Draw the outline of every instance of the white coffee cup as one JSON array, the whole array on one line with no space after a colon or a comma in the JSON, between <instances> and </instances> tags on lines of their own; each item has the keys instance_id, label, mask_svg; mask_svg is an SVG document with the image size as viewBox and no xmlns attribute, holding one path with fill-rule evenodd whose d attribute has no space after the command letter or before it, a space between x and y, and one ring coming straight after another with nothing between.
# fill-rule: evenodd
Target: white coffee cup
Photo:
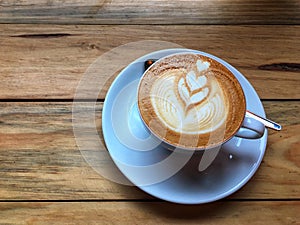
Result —
<instances>
[{"instance_id":1,"label":"white coffee cup","mask_svg":"<svg viewBox=\"0 0 300 225\"><path fill-rule=\"evenodd\" d=\"M181 52L164 57L158 60L145 71L140 81L138 88L138 109L142 120L146 128L166 146L170 149L178 148L185 150L204 150L219 147L234 137L250 139L256 139L262 137L265 131L265 125L260 121L250 116L246 109L246 99L239 81L227 67L215 59L206 56L199 53ZM217 94L222 97L225 106L229 109L224 124L216 129L219 131L209 130L208 134L204 135L201 130L197 133L197 127L191 133L189 130L188 124L185 129L190 133L185 133L183 129L178 132L179 128L184 127L184 122L178 127L173 126L172 122L167 121L169 113L168 108L173 107L175 112L179 112L180 107L185 109L189 107L193 107L193 112L196 116L192 115L191 118L199 118L194 122L201 127L200 117L196 115L202 107L206 107L205 110L209 109L208 105L212 105L211 101L214 101ZM200 103L186 99L182 100L185 96L196 99L197 95L203 97L205 93L203 87L208 88L208 92L213 89L212 97L208 97ZM208 141L206 145L199 145L201 138L206 138L203 142ZM229 130L225 128L231 126L229 121L233 121L234 127ZM222 120L222 116L214 116L212 121L217 119ZM237 99L229 94L227 94L233 91ZM216 109L213 115L218 115L220 114ZM230 116L233 111L238 116ZM238 123L232 120L237 117ZM189 138L193 143L189 146ZM235 102L232 106L231 99ZM202 83L206 79L208 83ZM182 107L185 103L188 107ZM188 91L183 92L180 88ZM188 113L192 114L190 108ZM222 76L227 76L223 80ZM165 97L165 92L169 93ZM238 107L238 112L234 109ZM172 135L177 137L172 139ZM181 108L181 112L185 111ZM193 102L188 105L187 103ZM229 86L226 86L228 82Z\"/></svg>"}]
</instances>

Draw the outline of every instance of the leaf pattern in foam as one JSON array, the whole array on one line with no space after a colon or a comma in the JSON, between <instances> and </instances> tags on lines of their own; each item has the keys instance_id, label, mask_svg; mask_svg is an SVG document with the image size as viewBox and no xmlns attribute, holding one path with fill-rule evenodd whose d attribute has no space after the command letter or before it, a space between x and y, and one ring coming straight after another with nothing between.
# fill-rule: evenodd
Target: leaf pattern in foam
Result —
<instances>
[{"instance_id":1,"label":"leaf pattern in foam","mask_svg":"<svg viewBox=\"0 0 300 225\"><path fill-rule=\"evenodd\" d=\"M208 96L209 90L206 86L207 82L207 78L203 75L197 77L194 71L190 71L185 77L181 77L179 80L178 85L178 92L185 105L185 110L189 110L188 109L191 105L199 103L205 99Z\"/></svg>"}]
</instances>

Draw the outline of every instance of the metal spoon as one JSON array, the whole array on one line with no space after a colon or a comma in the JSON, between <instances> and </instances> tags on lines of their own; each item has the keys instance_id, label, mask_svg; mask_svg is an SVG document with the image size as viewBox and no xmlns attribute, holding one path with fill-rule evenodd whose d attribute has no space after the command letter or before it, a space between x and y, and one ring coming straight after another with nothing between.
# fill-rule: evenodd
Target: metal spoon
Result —
<instances>
[{"instance_id":1,"label":"metal spoon","mask_svg":"<svg viewBox=\"0 0 300 225\"><path fill-rule=\"evenodd\" d=\"M275 130L280 131L282 127L281 126L281 125L273 121L266 118L263 118L247 110L246 113L246 115L255 119L259 121L265 125L267 127Z\"/></svg>"}]
</instances>

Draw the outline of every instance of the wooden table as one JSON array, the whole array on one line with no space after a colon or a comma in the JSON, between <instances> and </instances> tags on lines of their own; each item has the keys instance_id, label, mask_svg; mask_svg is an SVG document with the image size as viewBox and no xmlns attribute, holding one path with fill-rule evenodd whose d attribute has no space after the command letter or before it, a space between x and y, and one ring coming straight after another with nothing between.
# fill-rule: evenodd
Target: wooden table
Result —
<instances>
[{"instance_id":1,"label":"wooden table","mask_svg":"<svg viewBox=\"0 0 300 225\"><path fill-rule=\"evenodd\" d=\"M246 1L242 0L156 1L145 1L137 0L129 1L113 0L109 1L81 0L66 1L2 0L0 4L0 178L0 224L268 224L300 224L300 87L300 4L298 0L282 1L260 0ZM225 199L209 204L190 206L172 204L152 197L134 187L117 184L102 177L91 168L83 158L76 144L72 127L72 107L75 90L84 73L92 62L104 53L123 44L141 40L156 40L173 42L188 48L204 51L218 56L226 60L242 72L254 86L263 103L267 116L283 125L283 130L279 132L270 131L266 153L259 169L252 179L242 189ZM96 106L98 131L101 131L101 112L106 91L111 83L107 82L104 91L100 93ZM90 99L81 99L87 103Z\"/></svg>"}]
</instances>

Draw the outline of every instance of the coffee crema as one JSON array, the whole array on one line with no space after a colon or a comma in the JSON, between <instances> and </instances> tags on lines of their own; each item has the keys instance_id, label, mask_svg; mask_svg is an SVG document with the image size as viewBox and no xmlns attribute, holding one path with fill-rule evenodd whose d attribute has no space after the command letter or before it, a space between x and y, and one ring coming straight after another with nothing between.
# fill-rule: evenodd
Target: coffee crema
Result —
<instances>
[{"instance_id":1,"label":"coffee crema","mask_svg":"<svg viewBox=\"0 0 300 225\"><path fill-rule=\"evenodd\" d=\"M173 146L188 149L197 149L210 148L220 144L232 137L239 128L244 118L246 106L244 94L240 85L232 73L224 66L218 62L208 57L197 54L189 53L182 53L166 57L158 61L146 71L140 83L138 91L138 104L141 117L150 130L159 138Z\"/></svg>"}]
</instances>

